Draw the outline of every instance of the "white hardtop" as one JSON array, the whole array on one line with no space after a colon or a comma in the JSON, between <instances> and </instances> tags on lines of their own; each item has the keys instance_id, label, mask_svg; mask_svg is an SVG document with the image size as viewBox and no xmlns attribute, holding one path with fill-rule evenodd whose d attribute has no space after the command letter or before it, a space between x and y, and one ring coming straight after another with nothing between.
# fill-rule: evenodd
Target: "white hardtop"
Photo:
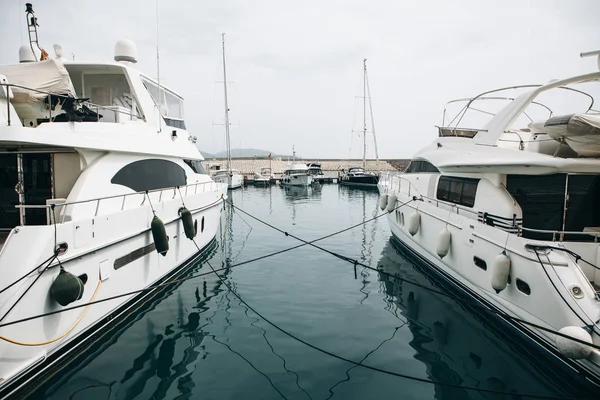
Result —
<instances>
[{"instance_id":1,"label":"white hardtop","mask_svg":"<svg viewBox=\"0 0 600 400\"><path fill-rule=\"evenodd\" d=\"M219 176L224 175L226 175L230 173L235 174L240 174L239 170L234 169L230 169L230 170L225 169L223 170L219 170L214 174Z\"/></svg>"},{"instance_id":2,"label":"white hardtop","mask_svg":"<svg viewBox=\"0 0 600 400\"><path fill-rule=\"evenodd\" d=\"M575 173L600 173L600 159L574 158L562 158L549 155L509 148L477 145L474 141L461 138L449 137L441 137L417 153L412 160L425 160L430 162L442 172L487 173L543 174L571 172Z\"/></svg>"},{"instance_id":3,"label":"white hardtop","mask_svg":"<svg viewBox=\"0 0 600 400\"><path fill-rule=\"evenodd\" d=\"M14 107L10 121L0 121L0 146L47 146L174 156L195 160L204 160L195 144L196 138L188 134L183 121L183 98L175 92L161 85L159 90L157 82L138 71L132 62L123 61L89 62L75 62L57 58L43 61L0 66L0 74L6 75L10 91L14 94L11 102ZM67 98L77 99L93 113L94 119L81 122L59 122L53 120L63 112L60 102L52 111L48 108L49 94L61 95L59 102Z\"/></svg>"},{"instance_id":4,"label":"white hardtop","mask_svg":"<svg viewBox=\"0 0 600 400\"><path fill-rule=\"evenodd\" d=\"M286 173L287 171L300 172L308 171L308 167L304 164L299 163L295 163L290 165L285 169Z\"/></svg>"},{"instance_id":5,"label":"white hardtop","mask_svg":"<svg viewBox=\"0 0 600 400\"><path fill-rule=\"evenodd\" d=\"M442 172L542 174L559 173L600 173L600 111L594 109L594 97L591 93L599 94L600 71L559 80L555 80L543 85L528 85L514 86L488 91L471 98L453 100L445 106L442 126L438 127L439 137L431 144L420 151L413 160L427 160ZM469 126L466 118L473 115L490 118L482 128ZM446 106L461 102L466 103L452 119L448 117ZM502 102L507 104L496 113L481 105L483 100L487 103ZM515 96L505 95L504 91L517 91ZM594 86L593 91L589 93L589 86ZM570 96L577 96L576 101ZM570 109L565 113L564 108Z\"/></svg>"}]
</instances>

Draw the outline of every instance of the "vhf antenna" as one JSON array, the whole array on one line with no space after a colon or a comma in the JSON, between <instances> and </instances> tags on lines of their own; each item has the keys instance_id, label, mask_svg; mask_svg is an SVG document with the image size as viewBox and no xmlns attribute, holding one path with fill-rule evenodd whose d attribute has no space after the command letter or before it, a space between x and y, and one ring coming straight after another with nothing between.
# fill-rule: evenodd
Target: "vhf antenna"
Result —
<instances>
[{"instance_id":1,"label":"vhf antenna","mask_svg":"<svg viewBox=\"0 0 600 400\"><path fill-rule=\"evenodd\" d=\"M31 50L35 60L37 57L33 46L35 42L35 46L39 49L41 55L40 62L46 59L48 55L46 51L39 46L37 28L39 25L37 22L37 17L36 17L31 3L26 3L26 17L28 26L28 30L29 42Z\"/></svg>"},{"instance_id":2,"label":"vhf antenna","mask_svg":"<svg viewBox=\"0 0 600 400\"><path fill-rule=\"evenodd\" d=\"M596 50L598 51L584 52L580 53L580 57L584 58L585 57L589 57L598 56L598 68L600 71L600 50Z\"/></svg>"}]
</instances>

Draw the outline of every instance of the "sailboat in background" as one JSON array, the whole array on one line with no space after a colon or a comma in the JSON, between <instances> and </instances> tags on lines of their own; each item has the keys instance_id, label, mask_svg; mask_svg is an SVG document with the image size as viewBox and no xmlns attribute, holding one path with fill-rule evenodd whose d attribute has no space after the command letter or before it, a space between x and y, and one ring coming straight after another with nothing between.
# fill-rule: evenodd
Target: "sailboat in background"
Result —
<instances>
[{"instance_id":1,"label":"sailboat in background","mask_svg":"<svg viewBox=\"0 0 600 400\"><path fill-rule=\"evenodd\" d=\"M358 187L369 189L377 189L377 185L380 177L376 173L366 172L366 157L367 143L366 139L367 133L367 99L370 113L371 127L371 131L373 135L374 145L377 161L378 163L378 154L372 108L370 92L367 73L366 59L363 59L363 127L362 131L363 135L363 158L362 167L356 166L350 166L347 170L343 170L338 178L338 182L342 185Z\"/></svg>"},{"instance_id":2,"label":"sailboat in background","mask_svg":"<svg viewBox=\"0 0 600 400\"><path fill-rule=\"evenodd\" d=\"M224 92L225 120L226 145L227 147L227 160L226 169L217 171L213 177L216 182L227 183L229 189L233 189L240 188L243 183L243 176L238 170L232 169L231 162L231 150L229 113L227 89L226 63L225 54L225 33L222 33L223 64Z\"/></svg>"}]
</instances>

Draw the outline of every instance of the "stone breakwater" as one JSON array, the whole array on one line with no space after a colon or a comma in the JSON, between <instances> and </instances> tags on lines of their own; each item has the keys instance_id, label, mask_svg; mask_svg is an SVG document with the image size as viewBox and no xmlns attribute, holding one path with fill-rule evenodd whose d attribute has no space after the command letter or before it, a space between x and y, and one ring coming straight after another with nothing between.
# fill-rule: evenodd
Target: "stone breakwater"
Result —
<instances>
[{"instance_id":1,"label":"stone breakwater","mask_svg":"<svg viewBox=\"0 0 600 400\"><path fill-rule=\"evenodd\" d=\"M232 159L232 168L238 170L245 175L251 175L255 172L260 172L261 168L266 167L271 167L273 174L281 175L290 164L287 160L251 159ZM305 163L316 162L320 163L323 171L328 172L337 172L346 169L350 166L362 166L362 160L326 160L322 161L314 160L297 160L296 163ZM369 171L394 171L403 170L408 163L408 160L367 160L365 168ZM226 169L226 160L218 159L216 160L206 160L203 163L207 170L213 171L217 169Z\"/></svg>"}]
</instances>

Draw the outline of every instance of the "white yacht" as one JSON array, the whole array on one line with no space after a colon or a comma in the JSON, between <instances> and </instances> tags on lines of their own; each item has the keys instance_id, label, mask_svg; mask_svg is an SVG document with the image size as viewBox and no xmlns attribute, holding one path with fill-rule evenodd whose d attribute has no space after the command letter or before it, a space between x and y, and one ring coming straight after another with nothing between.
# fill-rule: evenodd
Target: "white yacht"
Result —
<instances>
[{"instance_id":1,"label":"white yacht","mask_svg":"<svg viewBox=\"0 0 600 400\"><path fill-rule=\"evenodd\" d=\"M309 173L309 169L305 164L299 163L295 163L288 166L285 170L280 180L280 185L295 186L307 186L312 184L312 177Z\"/></svg>"},{"instance_id":2,"label":"white yacht","mask_svg":"<svg viewBox=\"0 0 600 400\"><path fill-rule=\"evenodd\" d=\"M157 289L116 297L168 281L179 274L213 242L218 229L227 187L211 180L201 165L202 157L195 144L196 139L185 130L182 97L135 69L137 50L132 41L122 40L116 44L114 62L73 62L62 59L59 46L54 59L38 44L36 19L31 4L26 5L31 45L20 48L20 64L0 66L0 273L0 398L13 395L33 382L38 374L47 375L58 369L89 344L98 333L109 328L114 320L132 311L134 307L157 293ZM17 323L21 320L47 313L52 314ZM102 302L85 306L89 302Z\"/></svg>"},{"instance_id":3,"label":"white yacht","mask_svg":"<svg viewBox=\"0 0 600 400\"><path fill-rule=\"evenodd\" d=\"M236 189L242 187L244 182L243 175L237 170L232 168L231 161L231 151L230 130L229 111L227 87L226 62L225 57L225 35L223 32L222 37L222 50L224 86L225 128L227 152L227 160L226 169L218 171L213 177L216 182L225 183L227 184L228 189Z\"/></svg>"},{"instance_id":4,"label":"white yacht","mask_svg":"<svg viewBox=\"0 0 600 400\"><path fill-rule=\"evenodd\" d=\"M596 385L600 385L600 351L583 343L600 346L600 213L598 209L600 188L600 112L593 110L594 98L586 91L592 89L599 93L600 71L537 85L510 87L516 95L502 93L500 89L463 100L466 104L450 124L438 128L439 137L415 155L406 171L401 174L383 176L379 183L381 197L380 206L390 212L388 218L392 234L431 269L492 311L517 334L523 334L560 367ZM465 126L472 112L487 118L485 126ZM491 110L485 104L497 104L501 101L509 103L499 110Z\"/></svg>"}]
</instances>

